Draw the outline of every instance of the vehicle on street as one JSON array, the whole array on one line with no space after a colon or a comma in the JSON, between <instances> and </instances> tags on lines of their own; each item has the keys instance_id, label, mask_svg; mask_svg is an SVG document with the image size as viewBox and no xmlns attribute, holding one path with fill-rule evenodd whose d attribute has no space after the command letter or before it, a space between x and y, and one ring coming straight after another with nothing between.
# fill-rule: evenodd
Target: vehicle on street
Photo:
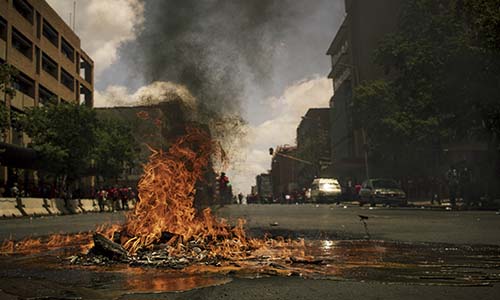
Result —
<instances>
[{"instance_id":1,"label":"vehicle on street","mask_svg":"<svg viewBox=\"0 0 500 300\"><path fill-rule=\"evenodd\" d=\"M359 205L362 206L365 204L369 204L374 207L376 204L393 205L403 206L407 205L407 198L405 193L400 186L395 180L391 179L377 178L379 179L370 179L363 182L361 188L359 192Z\"/></svg>"},{"instance_id":2,"label":"vehicle on street","mask_svg":"<svg viewBox=\"0 0 500 300\"><path fill-rule=\"evenodd\" d=\"M310 193L312 202L322 203L333 202L338 202L340 196L342 192L341 187L337 179L331 178L317 178L313 180Z\"/></svg>"}]
</instances>

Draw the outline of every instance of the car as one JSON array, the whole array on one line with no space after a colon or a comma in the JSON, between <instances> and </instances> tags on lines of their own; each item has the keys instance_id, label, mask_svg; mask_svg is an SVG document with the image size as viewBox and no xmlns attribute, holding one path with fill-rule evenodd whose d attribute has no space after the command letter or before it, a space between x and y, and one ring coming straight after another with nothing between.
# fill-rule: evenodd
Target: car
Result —
<instances>
[{"instance_id":1,"label":"car","mask_svg":"<svg viewBox=\"0 0 500 300\"><path fill-rule=\"evenodd\" d=\"M311 185L311 189L310 193L312 202L323 203L332 202L338 202L340 196L342 192L341 187L337 179L331 178L317 178L313 180Z\"/></svg>"},{"instance_id":2,"label":"car","mask_svg":"<svg viewBox=\"0 0 500 300\"><path fill-rule=\"evenodd\" d=\"M365 204L370 204L370 206L374 206L377 204L392 205L396 205L403 206L407 205L407 198L405 193L400 186L395 180L391 179L379 178L374 179L369 179L363 182L361 188L359 192L359 203L361 207Z\"/></svg>"}]
</instances>

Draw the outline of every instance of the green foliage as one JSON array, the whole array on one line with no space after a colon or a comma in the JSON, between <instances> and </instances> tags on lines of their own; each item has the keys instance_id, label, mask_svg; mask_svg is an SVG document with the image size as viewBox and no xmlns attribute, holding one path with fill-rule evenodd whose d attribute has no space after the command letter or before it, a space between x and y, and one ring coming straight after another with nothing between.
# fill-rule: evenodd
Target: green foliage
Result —
<instances>
[{"instance_id":1,"label":"green foliage","mask_svg":"<svg viewBox=\"0 0 500 300\"><path fill-rule=\"evenodd\" d=\"M93 153L93 156L97 173L105 179L117 178L124 170L128 166L133 166L137 158L139 150L136 142L132 134L132 130L125 121L114 119L105 119L97 121L96 134L97 143Z\"/></svg>"},{"instance_id":2,"label":"green foliage","mask_svg":"<svg viewBox=\"0 0 500 300\"><path fill-rule=\"evenodd\" d=\"M91 165L93 160L96 173L106 178L115 178L119 176L127 165L132 165L136 159L137 147L129 126L122 121L110 119L98 120L94 110L85 106L80 106L75 104L61 103L31 109L23 116L19 116L18 123L31 139L30 147L37 151L41 158L42 165L38 167L70 182L76 180L86 175L90 175Z\"/></svg>"},{"instance_id":3,"label":"green foliage","mask_svg":"<svg viewBox=\"0 0 500 300\"><path fill-rule=\"evenodd\" d=\"M16 76L17 76L18 72L15 68L9 65L4 63L5 64L0 64L0 92L5 93L11 96L15 96L15 90L12 86L13 81Z\"/></svg>"},{"instance_id":4,"label":"green foliage","mask_svg":"<svg viewBox=\"0 0 500 300\"><path fill-rule=\"evenodd\" d=\"M0 64L0 93L4 93L12 97L15 95L15 89L12 88L13 79L17 74L17 70L11 66L7 64ZM10 124L9 119L9 112L7 108L5 103L0 103L0 133L4 133L8 129Z\"/></svg>"},{"instance_id":5,"label":"green foliage","mask_svg":"<svg viewBox=\"0 0 500 300\"><path fill-rule=\"evenodd\" d=\"M27 111L22 120L22 128L31 139L30 147L34 149L38 152L42 159L43 164L42 168L59 176L65 176L69 182L81 177L88 169L93 148L96 142L95 132L96 116L95 112L90 108L74 104L64 103L33 108Z\"/></svg>"},{"instance_id":6,"label":"green foliage","mask_svg":"<svg viewBox=\"0 0 500 300\"><path fill-rule=\"evenodd\" d=\"M440 148L443 143L470 139L484 138L486 129L498 133L500 102L498 98L500 94L499 31L500 11L497 0L409 0L404 6L398 30L384 39L374 54L375 61L384 68L389 75L390 80L384 81L365 82L355 90L354 97L355 122L367 129L371 150L389 157L400 156L417 157L415 165L421 164L418 153Z\"/></svg>"}]
</instances>

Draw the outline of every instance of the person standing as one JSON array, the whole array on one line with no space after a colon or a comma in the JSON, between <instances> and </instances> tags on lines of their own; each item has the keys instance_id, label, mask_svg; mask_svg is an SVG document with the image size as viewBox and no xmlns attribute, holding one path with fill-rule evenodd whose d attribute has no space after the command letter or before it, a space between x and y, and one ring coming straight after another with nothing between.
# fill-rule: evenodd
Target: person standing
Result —
<instances>
[{"instance_id":1,"label":"person standing","mask_svg":"<svg viewBox=\"0 0 500 300\"><path fill-rule=\"evenodd\" d=\"M16 200L20 198L21 193L18 187L17 181L16 184L15 182L11 188L10 192L12 197L16 198Z\"/></svg>"},{"instance_id":2,"label":"person standing","mask_svg":"<svg viewBox=\"0 0 500 300\"><path fill-rule=\"evenodd\" d=\"M464 167L464 168L460 174L459 179L459 184L463 200L467 207L470 207L476 204L473 198L473 193L472 174L470 170L466 167Z\"/></svg>"},{"instance_id":3,"label":"person standing","mask_svg":"<svg viewBox=\"0 0 500 300\"><path fill-rule=\"evenodd\" d=\"M457 169L453 167L452 167L448 170L447 174L449 193L450 203L453 209L456 207L456 202L459 186L459 175Z\"/></svg>"},{"instance_id":4,"label":"person standing","mask_svg":"<svg viewBox=\"0 0 500 300\"><path fill-rule=\"evenodd\" d=\"M230 203L231 199L231 195L229 187L230 187L230 183L229 179L224 172L221 172L219 179L219 190L221 205L225 204Z\"/></svg>"}]
</instances>

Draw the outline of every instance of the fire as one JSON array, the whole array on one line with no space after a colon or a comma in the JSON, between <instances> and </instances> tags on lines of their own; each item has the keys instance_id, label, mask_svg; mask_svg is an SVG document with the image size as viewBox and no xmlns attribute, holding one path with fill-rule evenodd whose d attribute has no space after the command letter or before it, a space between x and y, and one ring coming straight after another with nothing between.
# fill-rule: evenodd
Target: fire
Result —
<instances>
[{"instance_id":1,"label":"fire","mask_svg":"<svg viewBox=\"0 0 500 300\"><path fill-rule=\"evenodd\" d=\"M290 255L304 256L304 242L281 239L265 239L261 240L248 238L244 229L245 221L240 219L233 228L225 219L218 220L208 208L200 212L195 209L194 204L196 182L200 181L215 156L223 157L224 153L218 144L213 141L207 132L197 128L186 128L186 134L179 138L167 151L153 150L148 163L144 167L144 173L138 185L139 199L133 211L127 214L125 223L99 227L96 231L110 240L121 244L131 257L142 251L148 251L163 247L171 257L196 257L196 250L203 249L204 259L217 258L236 260L248 259L270 254L277 257L286 257ZM47 242L40 239L29 239L16 243L9 241L4 242L0 249L2 253L22 252L37 249L50 249L71 245L76 243L87 244L86 251L92 246L90 233L75 235L52 235Z\"/></svg>"},{"instance_id":2,"label":"fire","mask_svg":"<svg viewBox=\"0 0 500 300\"><path fill-rule=\"evenodd\" d=\"M253 242L246 237L243 227L244 221L240 220L234 228L230 227L225 220L217 221L208 208L199 213L194 207L195 183L201 180L208 165L217 148L207 133L197 128L188 128L187 133L176 141L167 152L153 150L149 162L144 168L144 174L138 185L139 195L139 200L133 211L127 215L127 221L120 231L125 240L122 245L133 255L140 250L150 249L161 241L163 235L167 234L174 235L168 242L170 255L181 255L187 242L193 242L207 248L213 256L217 255L230 258L242 257L247 249L252 248Z\"/></svg>"},{"instance_id":3,"label":"fire","mask_svg":"<svg viewBox=\"0 0 500 300\"><path fill-rule=\"evenodd\" d=\"M39 253L44 251L70 247L77 247L79 251L87 251L90 247L90 242L92 237L92 233L81 233L77 234L54 234L46 238L26 238L20 241L16 242L12 240L5 240L0 247L0 253L4 254L21 253Z\"/></svg>"}]
</instances>

